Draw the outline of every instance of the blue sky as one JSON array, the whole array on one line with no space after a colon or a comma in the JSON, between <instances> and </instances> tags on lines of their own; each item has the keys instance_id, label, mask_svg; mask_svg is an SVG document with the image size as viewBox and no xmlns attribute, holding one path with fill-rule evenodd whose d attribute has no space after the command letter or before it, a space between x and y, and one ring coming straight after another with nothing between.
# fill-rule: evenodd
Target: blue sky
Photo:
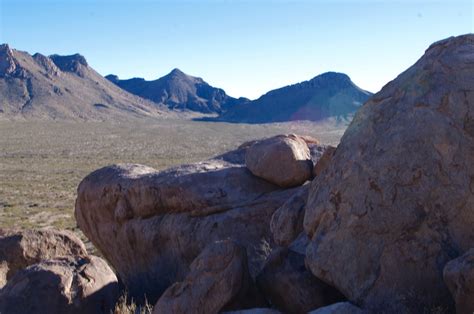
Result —
<instances>
[{"instance_id":1,"label":"blue sky","mask_svg":"<svg viewBox=\"0 0 474 314\"><path fill-rule=\"evenodd\" d=\"M454 35L474 32L474 0L455 1L418 1L414 0L382 1L342 1L240 0L164 1L138 0L132 1L94 0L65 0L61 1L33 0L0 0L0 42L6 42L16 49L47 54L70 54L78 52L86 57L90 65L103 75L113 73L122 78L139 77L153 79L163 76L176 67L189 74L202 77L212 85L223 88L231 95L255 98L272 89L309 79L325 71L345 72L362 88L375 92L418 59L432 42Z\"/></svg>"}]
</instances>

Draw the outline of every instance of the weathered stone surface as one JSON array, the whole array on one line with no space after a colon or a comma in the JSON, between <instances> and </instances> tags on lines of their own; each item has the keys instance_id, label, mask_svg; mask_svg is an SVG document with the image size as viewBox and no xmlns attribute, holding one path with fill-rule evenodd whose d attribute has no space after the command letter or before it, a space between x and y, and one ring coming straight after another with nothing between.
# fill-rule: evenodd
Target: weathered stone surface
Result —
<instances>
[{"instance_id":1,"label":"weathered stone surface","mask_svg":"<svg viewBox=\"0 0 474 314\"><path fill-rule=\"evenodd\" d=\"M316 308L321 307L340 301L344 299L343 295L335 289L316 278L305 268L304 255L299 254L290 250L283 248L278 248L273 251L261 273L257 277L257 284L265 296L273 306L285 313L305 313Z\"/></svg>"},{"instance_id":2,"label":"weathered stone surface","mask_svg":"<svg viewBox=\"0 0 474 314\"><path fill-rule=\"evenodd\" d=\"M0 288L2 288L13 275L18 271L28 266L39 262L45 259L51 259L60 257L75 256L86 256L87 252L85 246L79 238L71 232L66 231L46 230L27 230L23 231L7 230L0 230Z\"/></svg>"},{"instance_id":3,"label":"weathered stone surface","mask_svg":"<svg viewBox=\"0 0 474 314\"><path fill-rule=\"evenodd\" d=\"M332 146L325 146L323 151L320 157L314 165L313 170L313 176L316 177L320 175L329 165L332 160L336 148Z\"/></svg>"},{"instance_id":4,"label":"weathered stone surface","mask_svg":"<svg viewBox=\"0 0 474 314\"><path fill-rule=\"evenodd\" d=\"M248 272L246 249L229 240L212 243L191 263L189 275L183 281L175 283L165 291L156 304L153 311L154 314L169 313L199 313L208 314L217 313L226 308L245 308L265 304L259 297Z\"/></svg>"},{"instance_id":5,"label":"weathered stone surface","mask_svg":"<svg viewBox=\"0 0 474 314\"><path fill-rule=\"evenodd\" d=\"M349 302L340 302L328 306L317 309L308 313L309 314L362 314L367 313Z\"/></svg>"},{"instance_id":6,"label":"weathered stone surface","mask_svg":"<svg viewBox=\"0 0 474 314\"><path fill-rule=\"evenodd\" d=\"M249 260L249 269L253 278L260 271L271 249L270 219L274 212L294 193L295 189L285 190L251 174L243 164L247 144L237 150L204 162L176 167L162 172L141 165L119 165L102 168L87 176L79 186L75 214L79 226L87 237L97 246L117 272L129 290L131 296L138 299L146 293L148 300L154 302L172 284L185 278L193 261L209 243L227 239L235 240L246 248Z\"/></svg>"},{"instance_id":7,"label":"weathered stone surface","mask_svg":"<svg viewBox=\"0 0 474 314\"><path fill-rule=\"evenodd\" d=\"M52 76L56 76L60 75L61 70L54 63L50 58L39 53L37 53L33 55L34 60L43 68L46 74Z\"/></svg>"},{"instance_id":8,"label":"weathered stone surface","mask_svg":"<svg viewBox=\"0 0 474 314\"><path fill-rule=\"evenodd\" d=\"M447 263L444 269L443 276L444 274L444 279L454 299L456 306L456 313L461 314L470 314L474 313L474 249L471 249L463 255Z\"/></svg>"},{"instance_id":9,"label":"weathered stone surface","mask_svg":"<svg viewBox=\"0 0 474 314\"><path fill-rule=\"evenodd\" d=\"M281 312L277 310L269 308L254 308L252 309L242 310L232 311L222 312L222 314L281 314Z\"/></svg>"},{"instance_id":10,"label":"weathered stone surface","mask_svg":"<svg viewBox=\"0 0 474 314\"><path fill-rule=\"evenodd\" d=\"M253 174L281 187L290 187L300 185L311 178L312 165L310 152L307 144L305 140L297 135L292 134L290 135L281 135L258 141L249 147L246 153L245 159L245 163L247 167Z\"/></svg>"},{"instance_id":11,"label":"weathered stone surface","mask_svg":"<svg viewBox=\"0 0 474 314\"><path fill-rule=\"evenodd\" d=\"M274 241L281 246L287 246L296 239L303 230L303 223L305 208L308 196L309 184L307 184L297 189L299 190L280 207L276 210L271 219L270 226Z\"/></svg>"},{"instance_id":12,"label":"weathered stone surface","mask_svg":"<svg viewBox=\"0 0 474 314\"><path fill-rule=\"evenodd\" d=\"M0 292L0 313L16 314L33 313L38 314L101 313L108 314L118 298L118 283L115 275L103 259L92 256L79 258L65 258L50 260L46 260L28 267L16 273Z\"/></svg>"},{"instance_id":13,"label":"weathered stone surface","mask_svg":"<svg viewBox=\"0 0 474 314\"><path fill-rule=\"evenodd\" d=\"M3 44L1 45L0 46L0 77L4 77L9 75L13 73L16 69L16 65L14 61L13 52L7 44Z\"/></svg>"},{"instance_id":14,"label":"weathered stone surface","mask_svg":"<svg viewBox=\"0 0 474 314\"><path fill-rule=\"evenodd\" d=\"M474 246L474 124L474 34L449 39L433 44L418 62L387 85L361 108L345 133L329 166L311 186L304 221L305 230L312 240L307 250L307 264L315 276L335 286L352 301L372 307L381 302L393 303L410 293L424 303L450 308L452 304L451 296L443 280L442 272L444 264ZM407 304L407 312L411 311L411 305Z\"/></svg>"}]
</instances>

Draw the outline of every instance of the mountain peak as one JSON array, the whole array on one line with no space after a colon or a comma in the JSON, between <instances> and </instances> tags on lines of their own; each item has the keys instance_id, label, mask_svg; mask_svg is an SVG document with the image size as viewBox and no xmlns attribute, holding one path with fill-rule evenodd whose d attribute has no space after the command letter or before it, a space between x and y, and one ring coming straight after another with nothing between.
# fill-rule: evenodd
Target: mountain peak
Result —
<instances>
[{"instance_id":1,"label":"mountain peak","mask_svg":"<svg viewBox=\"0 0 474 314\"><path fill-rule=\"evenodd\" d=\"M426 51L424 52L428 53L428 52L440 49L444 50L453 51L457 46L470 45L474 44L474 34L466 34L464 35L456 36L452 36L442 40L436 42L430 45Z\"/></svg>"},{"instance_id":2,"label":"mountain peak","mask_svg":"<svg viewBox=\"0 0 474 314\"><path fill-rule=\"evenodd\" d=\"M60 69L65 72L71 72L76 74L80 76L84 76L84 67L88 68L88 64L84 56L77 53L73 55L62 56L60 55L51 55L50 58L56 65Z\"/></svg>"},{"instance_id":3,"label":"mountain peak","mask_svg":"<svg viewBox=\"0 0 474 314\"><path fill-rule=\"evenodd\" d=\"M186 73L182 72L179 68L175 68L169 73L172 74L179 74L181 75Z\"/></svg>"},{"instance_id":4,"label":"mountain peak","mask_svg":"<svg viewBox=\"0 0 474 314\"><path fill-rule=\"evenodd\" d=\"M311 81L316 81L332 83L352 83L352 82L350 78L347 74L338 72L334 72L330 71L331 72L326 72L319 75L313 78Z\"/></svg>"},{"instance_id":5,"label":"mountain peak","mask_svg":"<svg viewBox=\"0 0 474 314\"><path fill-rule=\"evenodd\" d=\"M179 69L178 68L174 68L166 77L172 77L183 78L187 78L190 77Z\"/></svg>"},{"instance_id":6,"label":"mountain peak","mask_svg":"<svg viewBox=\"0 0 474 314\"><path fill-rule=\"evenodd\" d=\"M35 53L32 57L38 64L44 68L46 72L50 75L56 76L59 75L60 70L59 69L50 58L40 53Z\"/></svg>"},{"instance_id":7,"label":"mountain peak","mask_svg":"<svg viewBox=\"0 0 474 314\"><path fill-rule=\"evenodd\" d=\"M7 43L0 45L0 77L3 77L11 74L15 71L17 66L16 65L14 58L13 52L9 46Z\"/></svg>"},{"instance_id":8,"label":"mountain peak","mask_svg":"<svg viewBox=\"0 0 474 314\"><path fill-rule=\"evenodd\" d=\"M120 80L118 76L114 74L108 74L110 75L106 75L105 78L110 81L114 83L119 81Z\"/></svg>"}]
</instances>

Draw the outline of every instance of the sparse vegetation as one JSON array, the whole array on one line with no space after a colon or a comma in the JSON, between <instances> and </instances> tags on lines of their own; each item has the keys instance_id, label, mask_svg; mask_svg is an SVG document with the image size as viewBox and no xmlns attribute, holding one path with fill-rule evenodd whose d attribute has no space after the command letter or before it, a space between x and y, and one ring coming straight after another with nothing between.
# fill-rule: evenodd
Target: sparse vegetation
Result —
<instances>
[{"instance_id":1,"label":"sparse vegetation","mask_svg":"<svg viewBox=\"0 0 474 314\"><path fill-rule=\"evenodd\" d=\"M323 142L334 144L338 142L344 128L333 123L319 124L304 122L258 125L195 122L182 120L142 120L141 122L119 123L39 121L18 122L0 121L0 228L25 228L54 227L78 231L76 227L73 212L77 186L84 177L93 170L110 164L127 162L144 164L160 169L179 164L202 160L234 148L244 141L282 133L295 133L311 135L320 138Z\"/></svg>"},{"instance_id":2,"label":"sparse vegetation","mask_svg":"<svg viewBox=\"0 0 474 314\"><path fill-rule=\"evenodd\" d=\"M143 305L139 305L132 299L128 297L127 293L124 293L118 300L115 307L113 312L110 314L152 314L153 309L153 305L149 304L146 300Z\"/></svg>"}]
</instances>

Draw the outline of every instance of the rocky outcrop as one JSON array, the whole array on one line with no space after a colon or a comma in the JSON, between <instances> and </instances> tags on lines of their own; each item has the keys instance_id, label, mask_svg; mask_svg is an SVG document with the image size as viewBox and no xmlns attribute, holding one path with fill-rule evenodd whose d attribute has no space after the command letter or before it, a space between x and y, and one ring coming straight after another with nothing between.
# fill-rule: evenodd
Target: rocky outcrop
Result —
<instances>
[{"instance_id":1,"label":"rocky outcrop","mask_svg":"<svg viewBox=\"0 0 474 314\"><path fill-rule=\"evenodd\" d=\"M319 157L316 162L312 161L314 162L313 173L313 177L316 177L320 175L329 165L332 160L333 156L335 152L336 148L332 146L325 146L324 149ZM319 152L322 150L320 149L317 151ZM316 154L312 154L312 156L314 155Z\"/></svg>"},{"instance_id":2,"label":"rocky outcrop","mask_svg":"<svg viewBox=\"0 0 474 314\"><path fill-rule=\"evenodd\" d=\"M298 189L283 205L276 210L271 219L270 226L274 241L278 245L286 247L297 238L299 234L303 231L303 222L306 204L308 196L309 185L307 184Z\"/></svg>"},{"instance_id":3,"label":"rocky outcrop","mask_svg":"<svg viewBox=\"0 0 474 314\"><path fill-rule=\"evenodd\" d=\"M138 165L116 165L97 170L85 178L79 186L75 212L78 225L84 233L101 251L114 268L135 299L146 294L149 301L154 302L173 283L184 280L193 261L210 242L231 239L246 248L250 274L254 278L261 269L273 245L269 222L276 209L295 193L296 189L283 189L253 175L244 165L244 160L249 144L244 144L238 149L204 162L180 166L159 172L151 168Z\"/></svg>"},{"instance_id":4,"label":"rocky outcrop","mask_svg":"<svg viewBox=\"0 0 474 314\"><path fill-rule=\"evenodd\" d=\"M263 293L273 306L285 313L306 313L314 309L321 307L343 300L344 298L337 290L314 277L305 267L304 259L304 255L295 252L284 248L278 248L273 251L261 273L257 276L257 284Z\"/></svg>"},{"instance_id":5,"label":"rocky outcrop","mask_svg":"<svg viewBox=\"0 0 474 314\"><path fill-rule=\"evenodd\" d=\"M374 309L382 302L388 307L405 299L407 294L416 295L418 305L439 306L449 310L452 305L451 297L442 277L443 265L474 246L474 188L474 39L474 34L446 39L430 46L418 62L386 86L360 109L341 140L329 166L311 185L303 226L312 241L307 250L307 264L314 275L337 288L352 301ZM415 311L412 304L404 304L406 312Z\"/></svg>"},{"instance_id":6,"label":"rocky outcrop","mask_svg":"<svg viewBox=\"0 0 474 314\"><path fill-rule=\"evenodd\" d=\"M245 163L247 167L253 174L281 187L291 187L300 185L311 178L312 167L310 151L305 140L298 136L293 134L278 136L256 142L248 148L245 159Z\"/></svg>"},{"instance_id":7,"label":"rocky outcrop","mask_svg":"<svg viewBox=\"0 0 474 314\"><path fill-rule=\"evenodd\" d=\"M0 77L4 77L9 75L15 72L16 68L16 65L14 59L13 52L7 44L3 44L1 45L0 46Z\"/></svg>"},{"instance_id":8,"label":"rocky outcrop","mask_svg":"<svg viewBox=\"0 0 474 314\"><path fill-rule=\"evenodd\" d=\"M444 269L443 276L444 274L444 279L454 299L456 306L456 313L461 314L467 314L474 313L474 249L471 249L461 256L447 263Z\"/></svg>"},{"instance_id":9,"label":"rocky outcrop","mask_svg":"<svg viewBox=\"0 0 474 314\"><path fill-rule=\"evenodd\" d=\"M46 74L46 75L53 76L57 76L60 74L61 70L56 65L50 58L39 53L37 53L33 55L33 57L38 64L39 65L43 68Z\"/></svg>"},{"instance_id":10,"label":"rocky outcrop","mask_svg":"<svg viewBox=\"0 0 474 314\"><path fill-rule=\"evenodd\" d=\"M170 313L203 313L207 314L218 313L223 309L240 308L247 308L265 304L262 299L258 300L258 294L248 273L246 249L231 241L220 241L209 245L191 264L189 273L182 282L177 282L167 289L158 301L153 310L153 314Z\"/></svg>"},{"instance_id":11,"label":"rocky outcrop","mask_svg":"<svg viewBox=\"0 0 474 314\"><path fill-rule=\"evenodd\" d=\"M87 256L86 248L80 239L72 233L67 231L45 230L27 230L23 231L5 230L0 230L0 288L4 286L10 278L14 276L18 271L43 260L72 256Z\"/></svg>"},{"instance_id":12,"label":"rocky outcrop","mask_svg":"<svg viewBox=\"0 0 474 314\"><path fill-rule=\"evenodd\" d=\"M61 71L74 73L83 78L85 74L85 68L87 68L88 64L84 56L77 54L65 56L56 55L52 55L49 57L54 63Z\"/></svg>"},{"instance_id":13,"label":"rocky outcrop","mask_svg":"<svg viewBox=\"0 0 474 314\"><path fill-rule=\"evenodd\" d=\"M317 309L308 313L309 314L362 314L367 313L349 302L340 302L328 306Z\"/></svg>"},{"instance_id":14,"label":"rocky outcrop","mask_svg":"<svg viewBox=\"0 0 474 314\"><path fill-rule=\"evenodd\" d=\"M97 257L91 256L76 258L71 257L49 260L45 260L19 271L0 292L0 313L17 314L31 313L40 314L61 314L98 313L109 314L118 296L118 283L115 275L105 261Z\"/></svg>"}]
</instances>

